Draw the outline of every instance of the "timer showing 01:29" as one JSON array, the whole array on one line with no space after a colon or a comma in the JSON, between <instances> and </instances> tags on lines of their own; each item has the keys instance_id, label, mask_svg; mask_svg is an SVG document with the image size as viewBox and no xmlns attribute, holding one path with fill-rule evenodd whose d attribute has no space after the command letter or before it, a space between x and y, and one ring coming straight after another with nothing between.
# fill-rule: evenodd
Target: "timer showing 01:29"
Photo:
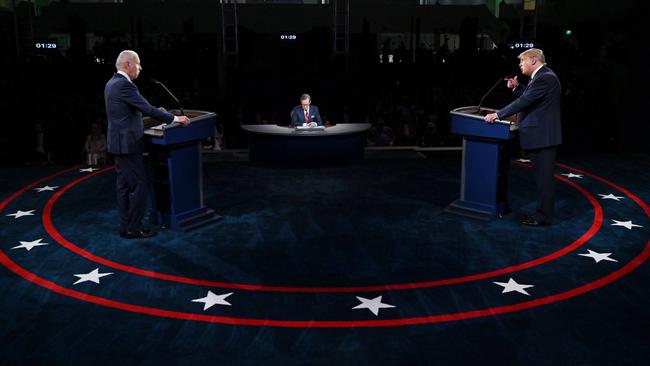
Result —
<instances>
[{"instance_id":1,"label":"timer showing 01:29","mask_svg":"<svg viewBox=\"0 0 650 366\"><path fill-rule=\"evenodd\" d=\"M57 48L57 44L55 43L46 43L38 42L34 44L37 49L55 49Z\"/></svg>"}]
</instances>

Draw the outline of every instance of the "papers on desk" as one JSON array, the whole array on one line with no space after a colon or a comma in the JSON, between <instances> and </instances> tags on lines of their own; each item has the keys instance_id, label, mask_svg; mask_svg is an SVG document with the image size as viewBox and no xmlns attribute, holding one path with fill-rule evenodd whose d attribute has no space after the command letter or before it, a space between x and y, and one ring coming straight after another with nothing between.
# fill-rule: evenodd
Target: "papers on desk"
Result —
<instances>
[{"instance_id":1,"label":"papers on desk","mask_svg":"<svg viewBox=\"0 0 650 366\"><path fill-rule=\"evenodd\" d=\"M179 126L181 126L181 123L177 122L173 122L168 124L163 123L149 128L149 129L162 131L167 129L172 128Z\"/></svg>"},{"instance_id":2,"label":"papers on desk","mask_svg":"<svg viewBox=\"0 0 650 366\"><path fill-rule=\"evenodd\" d=\"M176 127L174 126L179 124L175 122L171 124L166 124L164 123L147 128L144 130L144 134L151 136L158 137L163 137L164 135L164 131L172 127Z\"/></svg>"},{"instance_id":3,"label":"papers on desk","mask_svg":"<svg viewBox=\"0 0 650 366\"><path fill-rule=\"evenodd\" d=\"M150 127L150 129L155 130L159 130L161 131L165 129L166 124L164 123L154 126Z\"/></svg>"},{"instance_id":4,"label":"papers on desk","mask_svg":"<svg viewBox=\"0 0 650 366\"><path fill-rule=\"evenodd\" d=\"M316 126L312 127L304 126L297 126L294 128L298 131L323 131L325 130L325 126Z\"/></svg>"}]
</instances>

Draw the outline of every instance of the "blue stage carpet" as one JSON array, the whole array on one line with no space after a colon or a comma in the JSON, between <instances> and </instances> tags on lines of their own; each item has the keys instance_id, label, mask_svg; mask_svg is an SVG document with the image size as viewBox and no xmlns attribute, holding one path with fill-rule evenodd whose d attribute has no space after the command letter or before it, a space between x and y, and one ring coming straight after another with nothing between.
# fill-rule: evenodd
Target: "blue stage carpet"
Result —
<instances>
[{"instance_id":1,"label":"blue stage carpet","mask_svg":"<svg viewBox=\"0 0 650 366\"><path fill-rule=\"evenodd\" d=\"M187 233L164 230L154 239L126 240L118 237L113 170L79 171L86 166L3 168L0 183L0 233L0 365L206 365L648 365L650 361L650 294L648 287L650 246L650 158L645 155L561 156L557 171L557 219L552 227L533 228L520 225L516 213L534 210L534 185L528 163L512 161L509 200L513 213L497 221L478 221L442 212L459 195L459 156L431 156L426 158L409 155L405 158L379 157L357 164L319 167L261 166L235 160L205 164L205 202L225 219Z\"/></svg>"}]
</instances>

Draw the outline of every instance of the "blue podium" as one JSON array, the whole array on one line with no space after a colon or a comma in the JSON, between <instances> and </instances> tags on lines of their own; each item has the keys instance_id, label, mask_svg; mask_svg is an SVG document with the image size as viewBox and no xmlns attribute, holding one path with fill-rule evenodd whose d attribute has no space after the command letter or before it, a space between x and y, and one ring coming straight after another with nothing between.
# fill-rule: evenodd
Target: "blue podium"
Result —
<instances>
[{"instance_id":1,"label":"blue podium","mask_svg":"<svg viewBox=\"0 0 650 366\"><path fill-rule=\"evenodd\" d=\"M451 133L463 136L463 147L460 198L449 205L445 211L475 218L486 219L500 217L509 211L507 200L507 186L509 161L508 150L508 142L514 138L517 126L514 122L497 120L492 124L485 123L483 116L495 110L482 107L478 113L476 106L458 108L451 111Z\"/></svg>"},{"instance_id":2,"label":"blue podium","mask_svg":"<svg viewBox=\"0 0 650 366\"><path fill-rule=\"evenodd\" d=\"M193 110L184 110L185 114L190 118L191 123L185 127L177 123L153 126L145 129L148 144L149 162L152 170L154 195L153 202L154 211L151 220L164 226L185 231L219 220L221 217L203 204L203 186L202 141L215 135L216 114L212 112ZM145 127L158 123L152 120L145 119Z\"/></svg>"}]
</instances>

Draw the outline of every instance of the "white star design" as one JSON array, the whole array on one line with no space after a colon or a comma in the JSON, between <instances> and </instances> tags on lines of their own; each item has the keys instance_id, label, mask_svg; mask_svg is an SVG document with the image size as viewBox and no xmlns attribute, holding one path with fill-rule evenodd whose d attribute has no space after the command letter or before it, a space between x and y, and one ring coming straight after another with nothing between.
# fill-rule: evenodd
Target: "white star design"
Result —
<instances>
[{"instance_id":1,"label":"white star design","mask_svg":"<svg viewBox=\"0 0 650 366\"><path fill-rule=\"evenodd\" d=\"M197 299L193 299L192 302L199 302L204 303L203 311L204 311L215 305L222 305L231 306L231 304L225 300L228 297L234 293L232 292L220 295L215 295L212 291L208 291L206 297Z\"/></svg>"},{"instance_id":2,"label":"white star design","mask_svg":"<svg viewBox=\"0 0 650 366\"><path fill-rule=\"evenodd\" d=\"M617 200L615 201L620 201L620 199L626 198L622 196L615 196L615 195L610 193L610 194L607 195L603 194L599 194L603 200L608 199Z\"/></svg>"},{"instance_id":3,"label":"white star design","mask_svg":"<svg viewBox=\"0 0 650 366\"><path fill-rule=\"evenodd\" d=\"M353 309L368 309L376 316L378 317L379 309L384 308L394 308L395 306L381 302L382 296L377 297L372 299L363 298L363 297L356 296L356 298L362 303L352 308Z\"/></svg>"},{"instance_id":4,"label":"white star design","mask_svg":"<svg viewBox=\"0 0 650 366\"><path fill-rule=\"evenodd\" d=\"M531 160L529 159L520 158L520 159L515 160L519 162L522 163L531 163Z\"/></svg>"},{"instance_id":5,"label":"white star design","mask_svg":"<svg viewBox=\"0 0 650 366\"><path fill-rule=\"evenodd\" d=\"M12 216L16 219L17 219L23 216L30 216L34 215L34 211L36 210L23 211L19 210L15 213L11 214L7 214L6 216Z\"/></svg>"},{"instance_id":6,"label":"white star design","mask_svg":"<svg viewBox=\"0 0 650 366\"><path fill-rule=\"evenodd\" d=\"M570 173L566 174L567 173L564 173L560 175L562 175L567 177L568 178L576 178L583 179L583 175Z\"/></svg>"},{"instance_id":7,"label":"white star design","mask_svg":"<svg viewBox=\"0 0 650 366\"><path fill-rule=\"evenodd\" d=\"M580 256L589 257L594 259L596 263L598 263L603 260L608 261L618 262L618 261L614 259L609 257L612 253L598 253L594 251L588 249L588 253L578 254Z\"/></svg>"},{"instance_id":8,"label":"white star design","mask_svg":"<svg viewBox=\"0 0 650 366\"><path fill-rule=\"evenodd\" d=\"M88 167L90 168L80 169L79 168L79 172L92 172L100 169L96 168Z\"/></svg>"},{"instance_id":9,"label":"white star design","mask_svg":"<svg viewBox=\"0 0 650 366\"><path fill-rule=\"evenodd\" d=\"M614 223L610 225L615 226L621 226L626 228L629 230L630 230L634 227L644 227L640 225L633 224L632 221L620 221L611 219L615 222Z\"/></svg>"},{"instance_id":10,"label":"white star design","mask_svg":"<svg viewBox=\"0 0 650 366\"><path fill-rule=\"evenodd\" d=\"M99 272L99 268L97 268L92 271L86 274L75 274L74 276L80 278L72 285L75 285L79 283L90 281L95 283L98 284L100 283L100 278L106 276L114 274L112 273L101 273Z\"/></svg>"},{"instance_id":11,"label":"white star design","mask_svg":"<svg viewBox=\"0 0 650 366\"><path fill-rule=\"evenodd\" d=\"M502 292L503 293L514 292L512 291L517 292L530 296L530 295L525 289L527 288L534 287L534 285L530 285L520 284L511 278L510 278L508 282L507 283L497 282L492 282L495 284L503 287L504 288Z\"/></svg>"},{"instance_id":12,"label":"white star design","mask_svg":"<svg viewBox=\"0 0 650 366\"><path fill-rule=\"evenodd\" d=\"M45 191L52 191L57 188L59 188L59 186L53 186L45 185L47 186L35 188L35 190L39 193Z\"/></svg>"},{"instance_id":13,"label":"white star design","mask_svg":"<svg viewBox=\"0 0 650 366\"><path fill-rule=\"evenodd\" d=\"M40 238L39 239L32 241L20 241L21 245L10 248L13 249L25 249L29 251L35 247L38 246L44 246L49 244L47 243L40 242L44 239Z\"/></svg>"}]
</instances>

